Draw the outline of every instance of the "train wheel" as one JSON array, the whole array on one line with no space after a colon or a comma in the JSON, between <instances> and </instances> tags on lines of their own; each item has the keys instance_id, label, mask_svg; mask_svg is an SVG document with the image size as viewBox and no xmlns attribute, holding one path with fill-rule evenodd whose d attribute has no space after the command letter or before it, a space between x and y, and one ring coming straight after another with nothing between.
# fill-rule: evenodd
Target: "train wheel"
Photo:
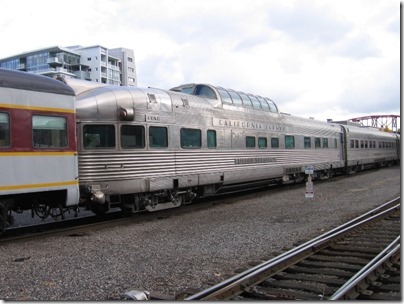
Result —
<instances>
[{"instance_id":1,"label":"train wheel","mask_svg":"<svg viewBox=\"0 0 404 304\"><path fill-rule=\"evenodd\" d=\"M109 210L108 205L107 203L102 204L96 203L92 203L90 207L92 212L97 215L103 215Z\"/></svg>"},{"instance_id":2,"label":"train wheel","mask_svg":"<svg viewBox=\"0 0 404 304\"><path fill-rule=\"evenodd\" d=\"M174 196L172 200L172 203L177 206L181 206L182 204L186 204L186 195L184 194L179 194L181 195Z\"/></svg>"}]
</instances>

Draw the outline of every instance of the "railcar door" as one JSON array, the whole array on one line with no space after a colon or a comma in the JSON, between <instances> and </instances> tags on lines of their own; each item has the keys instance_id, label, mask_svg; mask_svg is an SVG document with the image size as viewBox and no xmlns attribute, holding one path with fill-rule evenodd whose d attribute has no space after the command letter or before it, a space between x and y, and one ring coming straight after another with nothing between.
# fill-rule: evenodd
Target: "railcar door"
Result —
<instances>
[{"instance_id":1,"label":"railcar door","mask_svg":"<svg viewBox=\"0 0 404 304\"><path fill-rule=\"evenodd\" d=\"M344 161L345 170L346 169L348 164L347 161L348 161L347 156L347 132L344 126L340 124L342 132L340 134L340 155L341 161Z\"/></svg>"},{"instance_id":2,"label":"railcar door","mask_svg":"<svg viewBox=\"0 0 404 304\"><path fill-rule=\"evenodd\" d=\"M401 148L400 143L400 136L398 135L396 135L396 141L397 157L397 158L400 163L401 150L399 149Z\"/></svg>"}]
</instances>

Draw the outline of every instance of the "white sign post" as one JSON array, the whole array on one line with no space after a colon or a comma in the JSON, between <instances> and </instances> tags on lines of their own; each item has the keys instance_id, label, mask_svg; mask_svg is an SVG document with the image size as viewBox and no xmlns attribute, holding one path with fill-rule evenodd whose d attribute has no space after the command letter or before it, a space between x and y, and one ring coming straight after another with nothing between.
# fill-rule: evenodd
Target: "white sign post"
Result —
<instances>
[{"instance_id":1,"label":"white sign post","mask_svg":"<svg viewBox=\"0 0 404 304\"><path fill-rule=\"evenodd\" d=\"M310 165L312 166L306 166L305 170L305 174L308 174L308 180L306 183L306 187L305 198L314 198L314 191L313 184L312 180L311 175L314 174L314 166Z\"/></svg>"}]
</instances>

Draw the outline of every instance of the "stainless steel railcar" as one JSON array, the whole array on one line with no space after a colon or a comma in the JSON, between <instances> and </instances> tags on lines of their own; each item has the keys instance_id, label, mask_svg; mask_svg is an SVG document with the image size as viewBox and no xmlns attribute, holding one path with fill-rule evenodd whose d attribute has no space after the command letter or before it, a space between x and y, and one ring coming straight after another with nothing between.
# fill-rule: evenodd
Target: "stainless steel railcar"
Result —
<instances>
[{"instance_id":1,"label":"stainless steel railcar","mask_svg":"<svg viewBox=\"0 0 404 304\"><path fill-rule=\"evenodd\" d=\"M0 232L4 231L11 221L11 210L18 212L31 209L35 213L44 219L49 215L61 215L63 211L72 206L77 206L79 197L74 105L75 93L70 87L56 80L43 76L34 75L29 73L0 69Z\"/></svg>"},{"instance_id":2,"label":"stainless steel railcar","mask_svg":"<svg viewBox=\"0 0 404 304\"><path fill-rule=\"evenodd\" d=\"M344 125L342 126L346 143L346 161L347 173L352 173L371 167L383 166L392 164L398 161L400 156L400 137L396 134L386 132L382 132L375 128L366 128Z\"/></svg>"},{"instance_id":3,"label":"stainless steel railcar","mask_svg":"<svg viewBox=\"0 0 404 304\"><path fill-rule=\"evenodd\" d=\"M350 148L351 137L360 139L362 129L281 114L273 101L267 98L203 84L192 84L180 86L169 90L132 88L90 84L72 80L65 80L76 92L76 102L81 203L90 203L94 212L103 213L111 207L119 206L126 212L151 211L175 207L191 201L195 196L207 196L237 188L263 184L301 180L305 178L304 170L307 165L314 166L316 177L322 178L373 162L383 163L397 161L393 147L381 148L372 145L378 155L365 160L360 156L351 162L350 157L356 158L356 151ZM395 138L373 131L368 136L378 142L382 138L387 142L394 142Z\"/></svg>"}]
</instances>

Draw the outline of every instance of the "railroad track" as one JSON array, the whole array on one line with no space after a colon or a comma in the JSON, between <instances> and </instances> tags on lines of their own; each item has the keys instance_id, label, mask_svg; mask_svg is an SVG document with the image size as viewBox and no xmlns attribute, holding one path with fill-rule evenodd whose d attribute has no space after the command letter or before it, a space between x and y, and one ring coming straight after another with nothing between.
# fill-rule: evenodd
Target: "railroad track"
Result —
<instances>
[{"instance_id":1,"label":"railroad track","mask_svg":"<svg viewBox=\"0 0 404 304\"><path fill-rule=\"evenodd\" d=\"M254 267L207 289L184 298L186 300L327 300L375 299L380 300L401 300L400 271L400 232L401 228L400 205L399 197L359 217L275 258Z\"/></svg>"}]
</instances>

